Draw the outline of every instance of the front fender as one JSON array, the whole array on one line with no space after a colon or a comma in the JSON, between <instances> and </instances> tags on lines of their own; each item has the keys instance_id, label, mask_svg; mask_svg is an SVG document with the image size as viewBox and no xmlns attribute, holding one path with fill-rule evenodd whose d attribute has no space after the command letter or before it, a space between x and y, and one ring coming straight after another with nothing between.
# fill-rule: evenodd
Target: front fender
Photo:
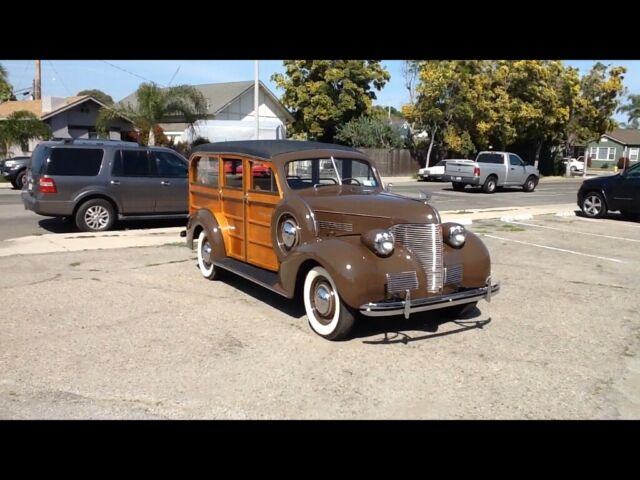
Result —
<instances>
[{"instance_id":1,"label":"front fender","mask_svg":"<svg viewBox=\"0 0 640 480\"><path fill-rule=\"evenodd\" d=\"M344 302L352 308L359 308L362 304L383 299L385 295L386 274L407 271L417 271L422 283L423 279L422 274L415 262L402 247L397 247L392 255L387 258L380 257L375 254L360 241L360 235L326 239L320 239L300 246L281 263L280 270L280 280L283 288L293 296L295 290L298 273L305 262L312 262L321 266L327 270L336 284L339 294Z\"/></svg>"},{"instance_id":2,"label":"front fender","mask_svg":"<svg viewBox=\"0 0 640 480\"><path fill-rule=\"evenodd\" d=\"M187 232L186 240L188 248L193 249L193 243L196 232L199 234L200 229L204 229L207 235L212 248L213 261L222 259L226 257L226 250L220 226L214 215L207 209L202 208L198 210L188 217Z\"/></svg>"},{"instance_id":3,"label":"front fender","mask_svg":"<svg viewBox=\"0 0 640 480\"><path fill-rule=\"evenodd\" d=\"M486 285L486 280L491 274L491 264L489 251L483 241L474 233L467 231L465 244L462 248L457 250L461 258L461 262L463 266L463 278L461 286L468 288L482 287Z\"/></svg>"}]
</instances>

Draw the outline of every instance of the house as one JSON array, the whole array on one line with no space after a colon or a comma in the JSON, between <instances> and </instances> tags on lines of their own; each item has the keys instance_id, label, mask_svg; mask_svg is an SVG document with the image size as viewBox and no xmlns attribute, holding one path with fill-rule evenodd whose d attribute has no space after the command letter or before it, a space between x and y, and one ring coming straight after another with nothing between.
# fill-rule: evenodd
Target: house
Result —
<instances>
[{"instance_id":1,"label":"house","mask_svg":"<svg viewBox=\"0 0 640 480\"><path fill-rule=\"evenodd\" d=\"M99 110L108 106L90 96L55 97L43 95L42 100L8 101L0 104L0 121L16 111L26 110L36 115L51 128L53 137L60 138L97 138L96 121ZM110 123L109 138L116 139L121 139L122 132L133 131L134 127L129 120L123 118ZM23 146L16 145L11 148L9 153L15 155L22 155L29 154L40 141L36 139ZM22 149L26 146L27 150Z\"/></svg>"},{"instance_id":2,"label":"house","mask_svg":"<svg viewBox=\"0 0 640 480\"><path fill-rule=\"evenodd\" d=\"M254 80L233 82L192 85L203 94L207 105L207 119L195 122L193 132L183 118L168 118L158 125L164 130L164 135L176 143L190 141L199 136L204 137L211 141L254 139L255 135ZM268 88L260 81L259 86L259 134L261 139L269 139L286 138L286 124L293 121L293 117ZM128 104L135 108L137 101L135 92L120 101L119 104Z\"/></svg>"},{"instance_id":3,"label":"house","mask_svg":"<svg viewBox=\"0 0 640 480\"><path fill-rule=\"evenodd\" d=\"M593 142L588 145L587 152L591 161L591 166L597 168L606 165L616 165L619 158L623 157L627 158L633 163L638 161L640 157L640 129L615 129L601 136L599 142Z\"/></svg>"}]
</instances>

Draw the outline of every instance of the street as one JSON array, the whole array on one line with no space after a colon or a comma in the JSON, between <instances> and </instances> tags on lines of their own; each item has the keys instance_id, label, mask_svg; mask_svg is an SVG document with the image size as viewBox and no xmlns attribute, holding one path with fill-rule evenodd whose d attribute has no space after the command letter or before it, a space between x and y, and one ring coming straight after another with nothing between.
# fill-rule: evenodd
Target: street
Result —
<instances>
[{"instance_id":1,"label":"street","mask_svg":"<svg viewBox=\"0 0 640 480\"><path fill-rule=\"evenodd\" d=\"M469 187L463 192L454 192L450 183L440 182L420 182L416 181L394 184L391 192L418 198L421 190L433 194L430 203L442 211L488 208L541 205L568 204L575 204L577 191L581 183L581 178L562 180L542 180L534 192L524 193L521 188L506 188L490 195ZM22 204L19 191L7 188L0 188L0 240L31 235L40 235L48 233L68 233L76 231L73 222L66 222L59 219L40 216L30 211L25 210ZM128 229L176 227L185 225L187 221L180 219L157 219L153 220L129 220L117 223L115 229L120 230Z\"/></svg>"}]
</instances>

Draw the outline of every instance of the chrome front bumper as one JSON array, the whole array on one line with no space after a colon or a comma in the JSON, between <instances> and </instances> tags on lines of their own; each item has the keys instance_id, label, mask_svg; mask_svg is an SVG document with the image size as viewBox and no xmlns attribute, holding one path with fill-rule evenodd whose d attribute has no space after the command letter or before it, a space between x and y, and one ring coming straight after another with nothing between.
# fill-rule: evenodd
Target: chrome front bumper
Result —
<instances>
[{"instance_id":1,"label":"chrome front bumper","mask_svg":"<svg viewBox=\"0 0 640 480\"><path fill-rule=\"evenodd\" d=\"M458 305L476 302L485 298L490 303L492 295L497 294L500 289L500 283L491 284L491 277L488 277L486 286L478 288L468 289L451 294L411 300L409 291L407 291L405 300L374 303L368 303L361 306L359 311L366 316L387 316L400 315L404 314L404 318L409 318L410 314L430 310L445 308Z\"/></svg>"}]
</instances>

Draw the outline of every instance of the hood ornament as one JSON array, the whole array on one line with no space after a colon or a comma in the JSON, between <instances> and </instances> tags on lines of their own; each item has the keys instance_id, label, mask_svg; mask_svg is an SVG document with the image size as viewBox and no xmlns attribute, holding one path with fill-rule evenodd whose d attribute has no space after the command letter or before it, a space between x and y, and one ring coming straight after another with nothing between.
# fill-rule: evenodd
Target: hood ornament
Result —
<instances>
[{"instance_id":1,"label":"hood ornament","mask_svg":"<svg viewBox=\"0 0 640 480\"><path fill-rule=\"evenodd\" d=\"M419 198L420 200L425 202L426 203L432 198L432 194L423 190L419 190Z\"/></svg>"}]
</instances>

